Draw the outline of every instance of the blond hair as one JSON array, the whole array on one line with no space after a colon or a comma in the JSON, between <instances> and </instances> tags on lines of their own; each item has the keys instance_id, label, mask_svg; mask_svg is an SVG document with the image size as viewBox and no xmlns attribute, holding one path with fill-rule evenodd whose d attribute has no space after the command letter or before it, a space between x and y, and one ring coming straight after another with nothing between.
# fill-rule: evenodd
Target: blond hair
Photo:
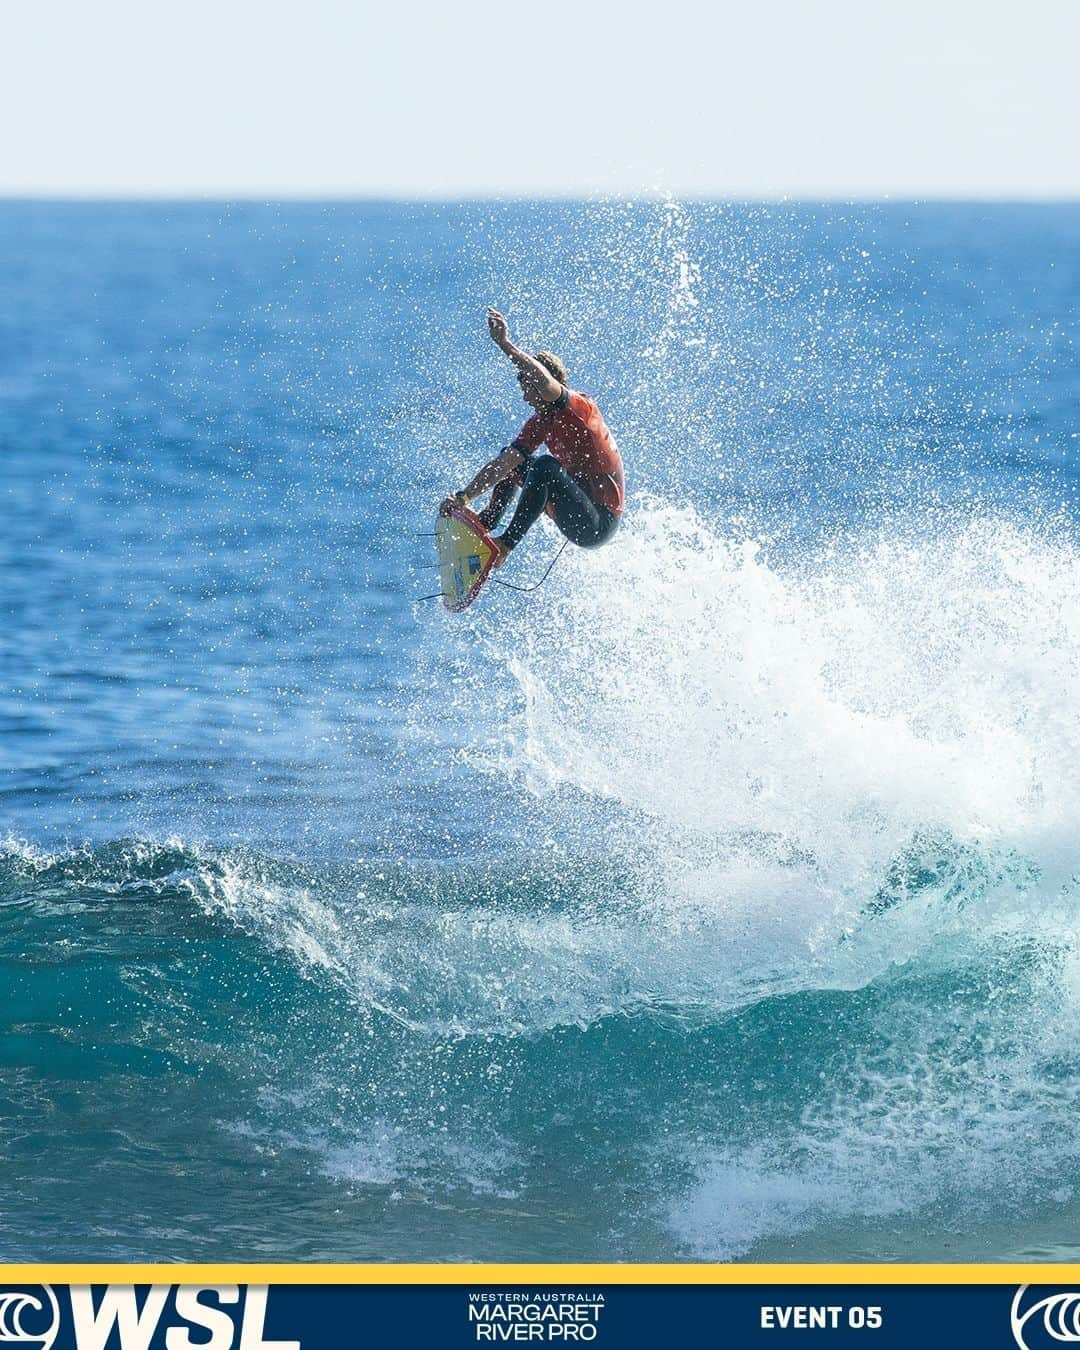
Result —
<instances>
[{"instance_id":1,"label":"blond hair","mask_svg":"<svg viewBox=\"0 0 1080 1350\"><path fill-rule=\"evenodd\" d=\"M553 353L546 351L539 351L534 354L534 359L540 363L552 376L562 384L566 385L568 380L567 371L563 362Z\"/></svg>"}]
</instances>

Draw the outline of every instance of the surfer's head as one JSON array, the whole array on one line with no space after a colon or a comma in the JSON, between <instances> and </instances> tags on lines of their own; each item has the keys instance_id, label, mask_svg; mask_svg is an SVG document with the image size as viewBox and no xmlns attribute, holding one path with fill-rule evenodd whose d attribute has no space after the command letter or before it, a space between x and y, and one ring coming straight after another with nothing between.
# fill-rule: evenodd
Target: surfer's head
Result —
<instances>
[{"instance_id":1,"label":"surfer's head","mask_svg":"<svg viewBox=\"0 0 1080 1350\"><path fill-rule=\"evenodd\" d=\"M534 359L548 371L561 385L566 386L568 379L566 368L563 362L551 352L539 351L534 354ZM540 395L540 391L526 373L522 371L517 376L525 401L531 406L537 409L547 406L546 402Z\"/></svg>"}]
</instances>

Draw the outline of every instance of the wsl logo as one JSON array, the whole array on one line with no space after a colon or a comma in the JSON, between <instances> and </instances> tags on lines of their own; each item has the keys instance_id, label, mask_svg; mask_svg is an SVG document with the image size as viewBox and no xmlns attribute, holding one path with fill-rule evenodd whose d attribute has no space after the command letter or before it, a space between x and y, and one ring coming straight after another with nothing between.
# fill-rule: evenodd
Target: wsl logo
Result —
<instances>
[{"instance_id":1,"label":"wsl logo","mask_svg":"<svg viewBox=\"0 0 1080 1350\"><path fill-rule=\"evenodd\" d=\"M267 1286L190 1286L152 1285L148 1287L74 1285L67 1287L64 1314L54 1291L48 1286L33 1286L0 1292L0 1350L51 1350L62 1332L57 1350L301 1350L300 1342L265 1339Z\"/></svg>"},{"instance_id":2,"label":"wsl logo","mask_svg":"<svg viewBox=\"0 0 1080 1350\"><path fill-rule=\"evenodd\" d=\"M1011 1309L1011 1325L1014 1338L1020 1350L1036 1350L1064 1342L1080 1343L1080 1292L1074 1291L1052 1293L1040 1299L1030 1292L1031 1286L1025 1285L1016 1290Z\"/></svg>"},{"instance_id":3,"label":"wsl logo","mask_svg":"<svg viewBox=\"0 0 1080 1350\"><path fill-rule=\"evenodd\" d=\"M60 1327L60 1309L55 1295L48 1285L40 1285L0 1293L0 1346L21 1350L50 1350Z\"/></svg>"}]
</instances>

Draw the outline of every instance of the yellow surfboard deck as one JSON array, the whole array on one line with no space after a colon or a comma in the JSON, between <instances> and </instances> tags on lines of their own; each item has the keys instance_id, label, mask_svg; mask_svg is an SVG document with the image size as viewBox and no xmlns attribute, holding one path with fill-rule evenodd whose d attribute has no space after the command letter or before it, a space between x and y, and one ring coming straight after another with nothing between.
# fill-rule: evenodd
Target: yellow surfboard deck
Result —
<instances>
[{"instance_id":1,"label":"yellow surfboard deck","mask_svg":"<svg viewBox=\"0 0 1080 1350\"><path fill-rule=\"evenodd\" d=\"M441 593L444 607L458 613L472 603L491 571L496 554L490 535L474 512L463 506L455 506L449 514L438 516L435 529L435 541L440 569Z\"/></svg>"}]
</instances>

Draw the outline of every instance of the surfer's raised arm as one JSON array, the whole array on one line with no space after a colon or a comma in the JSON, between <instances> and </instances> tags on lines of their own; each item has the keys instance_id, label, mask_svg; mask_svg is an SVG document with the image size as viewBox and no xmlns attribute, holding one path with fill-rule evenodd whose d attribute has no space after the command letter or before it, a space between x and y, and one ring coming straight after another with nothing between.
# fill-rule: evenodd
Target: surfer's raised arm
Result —
<instances>
[{"instance_id":1,"label":"surfer's raised arm","mask_svg":"<svg viewBox=\"0 0 1080 1350\"><path fill-rule=\"evenodd\" d=\"M488 328L491 338L519 369L519 379L525 378L533 386L540 400L545 403L554 403L563 393L563 385L534 357L516 346L510 339L507 321L499 311L489 306L487 313Z\"/></svg>"}]
</instances>

